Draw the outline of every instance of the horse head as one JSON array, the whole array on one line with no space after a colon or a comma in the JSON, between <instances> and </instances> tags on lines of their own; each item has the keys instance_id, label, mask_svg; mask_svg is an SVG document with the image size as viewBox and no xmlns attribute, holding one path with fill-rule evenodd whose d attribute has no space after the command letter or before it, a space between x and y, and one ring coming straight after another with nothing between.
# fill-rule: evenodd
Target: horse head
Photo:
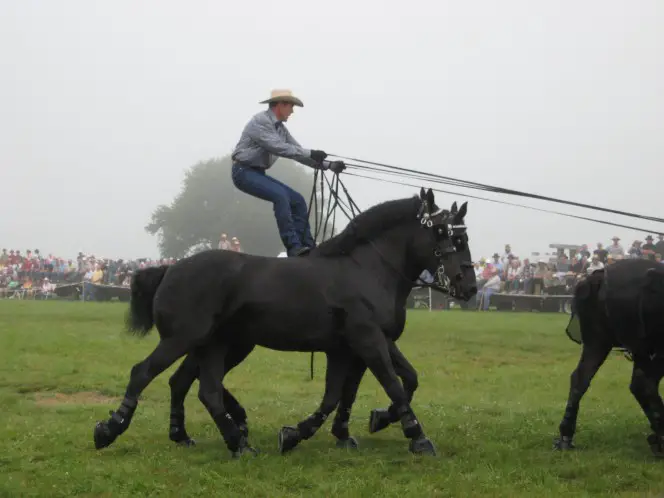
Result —
<instances>
[{"instance_id":1,"label":"horse head","mask_svg":"<svg viewBox=\"0 0 664 498\"><path fill-rule=\"evenodd\" d=\"M467 213L467 205L465 201L459 209L455 201L449 210L442 209L436 206L434 192L429 188L426 192L423 187L420 192L421 207L418 216L422 230L412 243L414 257L432 274L439 285L449 289L450 296L467 301L478 292L475 273L469 246L469 240L465 223L465 217Z\"/></svg>"}]
</instances>

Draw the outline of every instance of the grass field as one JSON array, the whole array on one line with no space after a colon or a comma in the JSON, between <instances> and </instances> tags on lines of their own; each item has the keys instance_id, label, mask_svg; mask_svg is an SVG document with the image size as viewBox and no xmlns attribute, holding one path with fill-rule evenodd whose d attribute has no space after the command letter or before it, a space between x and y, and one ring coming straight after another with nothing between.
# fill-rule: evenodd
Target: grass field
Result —
<instances>
[{"instance_id":1,"label":"grass field","mask_svg":"<svg viewBox=\"0 0 664 498\"><path fill-rule=\"evenodd\" d=\"M118 304L0 301L0 496L400 496L656 496L664 492L664 462L653 459L646 444L647 422L628 390L631 364L617 353L607 360L582 403L575 451L562 454L551 450L564 407L570 374L578 359L579 348L565 336L566 315L411 311L401 348L419 372L420 385L412 406L440 453L437 458L411 456L398 425L369 436L367 429L369 410L388 406L388 399L371 375L364 378L351 420L351 432L360 442L359 452L336 449L330 432L330 419L316 436L283 457L277 453L277 429L294 424L316 409L323 393L324 356L317 356L315 380L309 380L309 355L258 350L225 381L248 411L251 443L262 451L258 457L232 460L210 418L197 399L197 382L187 400L188 432L199 442L195 448L178 448L168 440L169 391L167 381L175 366L160 376L147 389L129 430L105 451L95 451L91 434L96 420L106 419L124 391L131 366L150 352L158 340L155 333L142 340L124 334L121 327L125 306Z\"/></svg>"}]
</instances>

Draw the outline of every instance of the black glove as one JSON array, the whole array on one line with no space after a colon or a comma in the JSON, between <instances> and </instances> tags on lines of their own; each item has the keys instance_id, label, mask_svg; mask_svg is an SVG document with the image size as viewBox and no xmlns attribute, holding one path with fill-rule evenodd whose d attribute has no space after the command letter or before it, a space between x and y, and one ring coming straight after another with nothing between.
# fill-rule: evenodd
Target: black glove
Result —
<instances>
[{"instance_id":1,"label":"black glove","mask_svg":"<svg viewBox=\"0 0 664 498\"><path fill-rule=\"evenodd\" d=\"M340 173L346 169L346 164L342 161L334 161L330 163L330 165L329 169L335 173Z\"/></svg>"},{"instance_id":2,"label":"black glove","mask_svg":"<svg viewBox=\"0 0 664 498\"><path fill-rule=\"evenodd\" d=\"M320 163L321 162L327 157L327 155L324 151L318 150L311 150L310 157L315 161Z\"/></svg>"}]
</instances>

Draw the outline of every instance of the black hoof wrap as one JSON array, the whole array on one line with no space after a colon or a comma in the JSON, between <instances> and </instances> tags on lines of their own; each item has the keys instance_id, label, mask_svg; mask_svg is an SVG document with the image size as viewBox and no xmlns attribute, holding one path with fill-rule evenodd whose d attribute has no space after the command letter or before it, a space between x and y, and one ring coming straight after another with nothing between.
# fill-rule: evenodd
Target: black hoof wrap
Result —
<instances>
[{"instance_id":1,"label":"black hoof wrap","mask_svg":"<svg viewBox=\"0 0 664 498\"><path fill-rule=\"evenodd\" d=\"M113 433L110 428L108 422L104 421L105 422L98 422L95 427L93 433L93 437L96 449L101 449L105 448L109 446L114 442L118 435Z\"/></svg>"},{"instance_id":2,"label":"black hoof wrap","mask_svg":"<svg viewBox=\"0 0 664 498\"><path fill-rule=\"evenodd\" d=\"M188 438L176 442L177 445L183 447L191 447L196 446L196 443L194 439Z\"/></svg>"},{"instance_id":3,"label":"black hoof wrap","mask_svg":"<svg viewBox=\"0 0 664 498\"><path fill-rule=\"evenodd\" d=\"M240 443L238 450L232 453L232 458L237 459L244 455L249 454L253 456L258 456L259 451L253 448L254 447L249 446L248 442L246 438L242 437Z\"/></svg>"},{"instance_id":4,"label":"black hoof wrap","mask_svg":"<svg viewBox=\"0 0 664 498\"><path fill-rule=\"evenodd\" d=\"M354 437L351 436L346 439L341 440L341 439L337 440L336 445L337 448L340 448L353 450L357 450L359 449L359 445L357 441Z\"/></svg>"},{"instance_id":5,"label":"black hoof wrap","mask_svg":"<svg viewBox=\"0 0 664 498\"><path fill-rule=\"evenodd\" d=\"M419 455L438 456L434 445L432 441L425 437L420 438L411 440L409 447L409 451L415 454Z\"/></svg>"},{"instance_id":6,"label":"black hoof wrap","mask_svg":"<svg viewBox=\"0 0 664 498\"><path fill-rule=\"evenodd\" d=\"M171 426L169 433L169 439L179 445L186 446L191 446L195 445L194 440L189 437L186 431L183 426Z\"/></svg>"},{"instance_id":7,"label":"black hoof wrap","mask_svg":"<svg viewBox=\"0 0 664 498\"><path fill-rule=\"evenodd\" d=\"M301 436L298 429L294 427L289 426L285 426L279 431L278 436L278 446L280 454L284 454L297 446L301 440Z\"/></svg>"},{"instance_id":8,"label":"black hoof wrap","mask_svg":"<svg viewBox=\"0 0 664 498\"><path fill-rule=\"evenodd\" d=\"M553 446L555 450L571 450L576 448L572 440L572 437L566 436L562 436L555 439Z\"/></svg>"},{"instance_id":9,"label":"black hoof wrap","mask_svg":"<svg viewBox=\"0 0 664 498\"><path fill-rule=\"evenodd\" d=\"M660 458L664 458L664 436L659 436L653 433L647 437L647 441L654 456Z\"/></svg>"},{"instance_id":10,"label":"black hoof wrap","mask_svg":"<svg viewBox=\"0 0 664 498\"><path fill-rule=\"evenodd\" d=\"M391 421L391 417L387 409L375 409L370 412L369 429L369 433L374 433L384 429L390 425Z\"/></svg>"}]
</instances>

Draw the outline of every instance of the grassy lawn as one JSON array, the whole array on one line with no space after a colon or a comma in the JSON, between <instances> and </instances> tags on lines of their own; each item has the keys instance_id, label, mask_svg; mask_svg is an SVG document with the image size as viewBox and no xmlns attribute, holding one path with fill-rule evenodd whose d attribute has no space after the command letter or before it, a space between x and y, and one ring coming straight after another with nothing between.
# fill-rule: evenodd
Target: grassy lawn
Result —
<instances>
[{"instance_id":1,"label":"grassy lawn","mask_svg":"<svg viewBox=\"0 0 664 498\"><path fill-rule=\"evenodd\" d=\"M656 496L664 493L664 463L652 458L644 437L649 433L648 423L628 390L631 364L617 353L607 360L582 403L575 451L562 454L551 450L565 404L570 374L578 361L579 347L565 336L566 315L556 314L441 312L412 311L400 347L419 372L420 385L412 406L439 451L438 458L412 457L398 425L370 436L367 429L369 410L389 405L385 394L370 374L364 377L351 420L351 432L361 443L358 453L336 449L330 432L331 418L315 436L284 457L277 453L277 430L284 425L293 425L316 409L322 397L325 359L318 354L315 380L309 380L309 354L258 350L226 378L226 384L249 412L250 440L262 453L256 458L232 460L209 416L197 399L197 382L187 400L188 432L199 444L194 448L180 448L168 441L169 391L167 381L175 366L160 376L146 390L129 430L107 449L95 451L91 434L96 421L106 418L124 392L131 366L146 356L158 342L155 330L143 341L122 333L124 305L109 303L33 302L0 301L0 496L400 496Z\"/></svg>"}]
</instances>

